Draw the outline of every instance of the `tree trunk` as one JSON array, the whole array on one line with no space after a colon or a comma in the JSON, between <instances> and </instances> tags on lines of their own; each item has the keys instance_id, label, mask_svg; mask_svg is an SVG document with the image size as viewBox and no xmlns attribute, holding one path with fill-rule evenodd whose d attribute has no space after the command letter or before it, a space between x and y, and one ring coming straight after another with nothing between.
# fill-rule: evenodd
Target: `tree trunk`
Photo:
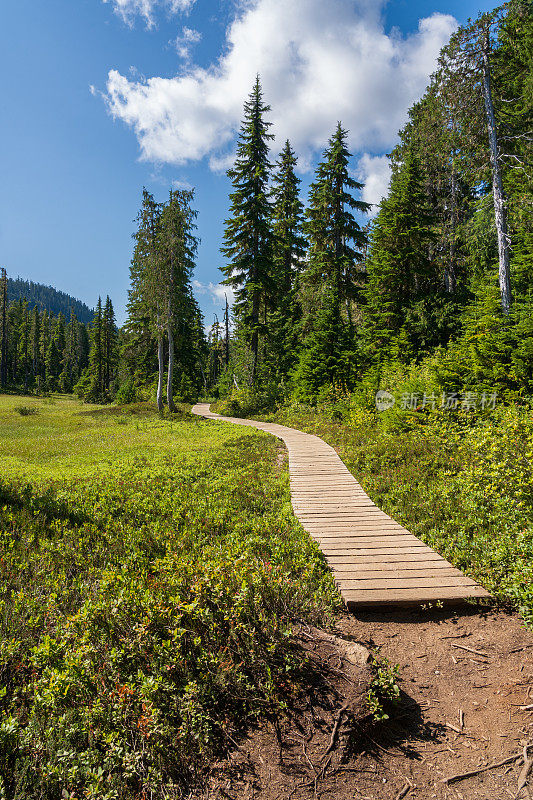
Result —
<instances>
[{"instance_id":1,"label":"tree trunk","mask_svg":"<svg viewBox=\"0 0 533 800\"><path fill-rule=\"evenodd\" d=\"M260 301L259 292L255 291L254 290L252 298L252 312L251 316L252 328L251 344L252 358L252 363L251 384L254 384L256 375L258 358L258 349L259 337L258 333L259 317L259 303Z\"/></svg>"},{"instance_id":2,"label":"tree trunk","mask_svg":"<svg viewBox=\"0 0 533 800\"><path fill-rule=\"evenodd\" d=\"M504 190L498 157L499 151L494 110L492 99L490 68L488 55L490 46L488 36L486 34L482 56L482 85L489 143L492 177L495 218L498 240L499 266L499 282L501 294L501 303L504 314L509 314L511 304L509 238L507 225Z\"/></svg>"},{"instance_id":3,"label":"tree trunk","mask_svg":"<svg viewBox=\"0 0 533 800\"><path fill-rule=\"evenodd\" d=\"M163 337L160 332L158 335L158 382L156 402L159 411L163 411L164 406L163 401L163 391L164 369L164 356Z\"/></svg>"},{"instance_id":4,"label":"tree trunk","mask_svg":"<svg viewBox=\"0 0 533 800\"><path fill-rule=\"evenodd\" d=\"M225 363L226 367L229 365L230 357L229 327L229 306L227 298L227 295L225 295L225 315L224 319L225 325Z\"/></svg>"},{"instance_id":5,"label":"tree trunk","mask_svg":"<svg viewBox=\"0 0 533 800\"><path fill-rule=\"evenodd\" d=\"M174 361L174 342L172 329L170 325L167 327L168 345L168 362L167 385L167 398L168 408L170 412L175 413L176 409L173 399L173 383Z\"/></svg>"},{"instance_id":6,"label":"tree trunk","mask_svg":"<svg viewBox=\"0 0 533 800\"><path fill-rule=\"evenodd\" d=\"M451 184L450 189L451 196L450 203L451 207L450 212L449 256L449 260L445 267L444 279L446 292L450 294L455 293L456 289L455 259L456 251L455 242L457 222L456 201L457 186L454 159L453 155L452 158Z\"/></svg>"},{"instance_id":7,"label":"tree trunk","mask_svg":"<svg viewBox=\"0 0 533 800\"><path fill-rule=\"evenodd\" d=\"M0 352L0 386L7 386L7 273L5 268L2 267L0 279L0 291L1 295L0 299L1 307L0 311L1 319Z\"/></svg>"}]
</instances>

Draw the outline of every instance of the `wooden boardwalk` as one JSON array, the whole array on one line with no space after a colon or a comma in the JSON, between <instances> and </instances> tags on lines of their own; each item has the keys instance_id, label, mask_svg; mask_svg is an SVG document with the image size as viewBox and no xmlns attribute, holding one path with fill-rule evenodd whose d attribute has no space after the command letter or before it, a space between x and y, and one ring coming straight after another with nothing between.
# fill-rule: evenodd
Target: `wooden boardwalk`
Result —
<instances>
[{"instance_id":1,"label":"wooden boardwalk","mask_svg":"<svg viewBox=\"0 0 533 800\"><path fill-rule=\"evenodd\" d=\"M281 425L221 416L211 412L209 405L200 403L193 407L192 413L211 419L252 427L268 432L284 441L288 449L291 495L294 512L304 528L318 543L332 570L345 603L355 606L415 605L431 601L461 602L468 598L489 598L488 593L377 507L363 490L332 447L319 438Z\"/></svg>"}]
</instances>

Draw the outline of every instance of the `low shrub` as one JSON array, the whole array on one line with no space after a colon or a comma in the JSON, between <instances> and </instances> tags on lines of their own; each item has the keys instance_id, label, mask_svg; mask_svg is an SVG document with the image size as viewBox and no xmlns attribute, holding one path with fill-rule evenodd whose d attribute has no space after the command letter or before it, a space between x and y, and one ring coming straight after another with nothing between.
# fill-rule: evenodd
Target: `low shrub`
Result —
<instances>
[{"instance_id":1,"label":"low shrub","mask_svg":"<svg viewBox=\"0 0 533 800\"><path fill-rule=\"evenodd\" d=\"M27 416L34 415L38 413L37 407L33 406L18 406L14 408L15 412L22 416Z\"/></svg>"}]
</instances>

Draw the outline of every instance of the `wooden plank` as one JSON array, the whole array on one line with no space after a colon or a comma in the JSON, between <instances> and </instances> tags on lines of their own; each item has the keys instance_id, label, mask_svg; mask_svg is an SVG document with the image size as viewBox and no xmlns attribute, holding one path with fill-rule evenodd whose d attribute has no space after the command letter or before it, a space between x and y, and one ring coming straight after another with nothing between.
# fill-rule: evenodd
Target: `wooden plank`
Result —
<instances>
[{"instance_id":1,"label":"wooden plank","mask_svg":"<svg viewBox=\"0 0 533 800\"><path fill-rule=\"evenodd\" d=\"M353 582L381 580L385 581L422 580L435 578L440 580L440 585L455 585L454 581L448 579L456 577L460 578L464 577L460 571L454 568L446 568L437 569L433 566L425 569L392 569L386 570L354 569L350 572L345 572L334 569L333 572L335 579L338 583L349 588ZM352 588L359 588L355 583Z\"/></svg>"},{"instance_id":2,"label":"wooden plank","mask_svg":"<svg viewBox=\"0 0 533 800\"><path fill-rule=\"evenodd\" d=\"M358 578L373 577L371 576L380 577L386 574L405 573L406 576L427 572L433 575L439 574L443 574L443 571L455 570L455 574L462 574L461 571L448 564L444 560L442 563L439 561L433 562L429 560L417 562L388 561L384 562L374 562L366 560L358 564L353 563L333 566L332 570L334 574L346 578L353 577Z\"/></svg>"},{"instance_id":3,"label":"wooden plank","mask_svg":"<svg viewBox=\"0 0 533 800\"><path fill-rule=\"evenodd\" d=\"M347 605L369 606L402 604L406 602L417 603L444 600L466 600L472 598L487 598L491 596L485 590L478 586L469 587L450 587L403 589L398 588L386 590L345 590L342 595Z\"/></svg>"},{"instance_id":4,"label":"wooden plank","mask_svg":"<svg viewBox=\"0 0 533 800\"><path fill-rule=\"evenodd\" d=\"M343 589L347 589L371 591L381 589L389 589L392 591L395 589L440 588L448 588L476 586L475 582L463 575L459 577L450 576L440 577L417 577L413 578L405 577L397 578L347 579L337 580Z\"/></svg>"},{"instance_id":5,"label":"wooden plank","mask_svg":"<svg viewBox=\"0 0 533 800\"><path fill-rule=\"evenodd\" d=\"M418 545L412 545L393 547L387 547L378 544L374 547L365 546L357 547L347 547L342 550L332 551L329 553L324 553L329 564L337 559L344 556L350 557L372 555L404 555L416 553L423 554L428 552L427 548L421 543Z\"/></svg>"},{"instance_id":6,"label":"wooden plank","mask_svg":"<svg viewBox=\"0 0 533 800\"><path fill-rule=\"evenodd\" d=\"M366 556L328 556L328 562L335 571L340 571L366 568L367 564L369 569L392 568L397 566L400 568L411 568L430 566L434 568L453 566L443 559L436 553L429 553L417 553L398 555L394 554Z\"/></svg>"}]
</instances>

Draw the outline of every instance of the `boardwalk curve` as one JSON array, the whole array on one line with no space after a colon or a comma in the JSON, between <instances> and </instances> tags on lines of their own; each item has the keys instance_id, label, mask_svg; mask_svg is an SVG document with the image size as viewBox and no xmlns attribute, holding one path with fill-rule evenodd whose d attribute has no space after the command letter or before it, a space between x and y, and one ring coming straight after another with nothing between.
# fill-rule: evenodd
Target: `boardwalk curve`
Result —
<instances>
[{"instance_id":1,"label":"boardwalk curve","mask_svg":"<svg viewBox=\"0 0 533 800\"><path fill-rule=\"evenodd\" d=\"M376 506L349 471L333 448L318 437L282 425L222 416L210 411L210 404L200 403L192 407L192 413L210 419L256 428L272 434L284 441L288 449L291 496L294 512L305 530L317 541L328 562L345 603L349 606L413 605L433 601L461 602L469 598L489 598L488 592L462 573Z\"/></svg>"}]
</instances>

